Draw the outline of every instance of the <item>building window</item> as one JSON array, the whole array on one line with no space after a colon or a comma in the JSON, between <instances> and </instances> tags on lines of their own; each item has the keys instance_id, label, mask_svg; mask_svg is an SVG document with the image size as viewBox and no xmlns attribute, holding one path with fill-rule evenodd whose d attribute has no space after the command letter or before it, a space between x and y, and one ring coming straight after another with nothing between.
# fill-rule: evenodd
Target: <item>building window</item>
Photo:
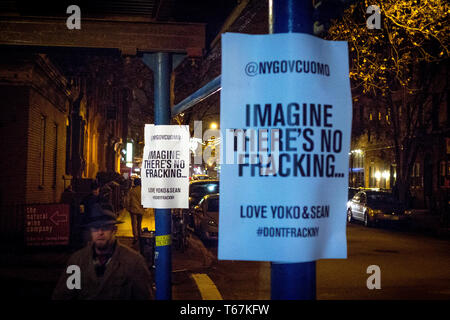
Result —
<instances>
[{"instance_id":1,"label":"building window","mask_svg":"<svg viewBox=\"0 0 450 320\"><path fill-rule=\"evenodd\" d=\"M393 189L396 184L396 170L397 172L396 164L392 164L390 167L390 175L389 184L391 189Z\"/></svg>"},{"instance_id":2,"label":"building window","mask_svg":"<svg viewBox=\"0 0 450 320\"><path fill-rule=\"evenodd\" d=\"M381 177L379 178L380 184L379 182L379 187L385 189L387 188L387 181L389 178L389 171L385 170L381 170L380 173Z\"/></svg>"},{"instance_id":3,"label":"building window","mask_svg":"<svg viewBox=\"0 0 450 320\"><path fill-rule=\"evenodd\" d=\"M53 162L53 182L52 187L55 188L56 188L57 178L57 174L58 154L58 124L56 123L54 123L54 143Z\"/></svg>"},{"instance_id":4,"label":"building window","mask_svg":"<svg viewBox=\"0 0 450 320\"><path fill-rule=\"evenodd\" d=\"M350 154L350 184L348 184L352 187L364 187L364 154L362 150L358 149L356 150L352 150Z\"/></svg>"},{"instance_id":5,"label":"building window","mask_svg":"<svg viewBox=\"0 0 450 320\"><path fill-rule=\"evenodd\" d=\"M386 121L388 125L392 124L390 123L391 115L391 110L392 109L388 108L386 116Z\"/></svg>"},{"instance_id":6,"label":"building window","mask_svg":"<svg viewBox=\"0 0 450 320\"><path fill-rule=\"evenodd\" d=\"M370 166L369 169L369 188L381 188L386 189L388 186L388 181L390 178L390 171L388 170L384 170L383 167L376 168L375 166Z\"/></svg>"},{"instance_id":7,"label":"building window","mask_svg":"<svg viewBox=\"0 0 450 320\"><path fill-rule=\"evenodd\" d=\"M440 163L439 172L439 185L442 187L446 187L448 183L447 181L447 177L450 176L450 160L449 162L445 161L441 161Z\"/></svg>"},{"instance_id":8,"label":"building window","mask_svg":"<svg viewBox=\"0 0 450 320\"><path fill-rule=\"evenodd\" d=\"M411 186L416 187L420 187L422 186L420 172L420 164L416 162L413 166L411 176Z\"/></svg>"},{"instance_id":9,"label":"building window","mask_svg":"<svg viewBox=\"0 0 450 320\"><path fill-rule=\"evenodd\" d=\"M66 157L65 170L66 174L70 174L72 173L71 166L71 138L72 140L71 130L72 126L70 124L70 120L68 119L66 119Z\"/></svg>"},{"instance_id":10,"label":"building window","mask_svg":"<svg viewBox=\"0 0 450 320\"><path fill-rule=\"evenodd\" d=\"M39 187L43 188L45 181L45 154L46 134L46 116L42 115L41 114L40 123L40 181L39 179L40 184Z\"/></svg>"},{"instance_id":11,"label":"building window","mask_svg":"<svg viewBox=\"0 0 450 320\"><path fill-rule=\"evenodd\" d=\"M373 188L377 186L376 183L375 171L375 167L371 166L369 168L369 188Z\"/></svg>"}]
</instances>

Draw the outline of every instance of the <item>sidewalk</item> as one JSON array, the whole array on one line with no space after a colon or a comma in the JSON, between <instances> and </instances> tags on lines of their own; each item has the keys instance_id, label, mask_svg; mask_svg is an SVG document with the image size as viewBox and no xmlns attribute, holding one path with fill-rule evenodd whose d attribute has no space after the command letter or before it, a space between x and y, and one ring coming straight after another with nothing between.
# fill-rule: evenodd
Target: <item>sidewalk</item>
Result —
<instances>
[{"instance_id":1,"label":"sidewalk","mask_svg":"<svg viewBox=\"0 0 450 320\"><path fill-rule=\"evenodd\" d=\"M117 237L122 238L133 238L131 220L130 213L126 209L122 209L119 213L118 220L125 222L118 225ZM145 209L145 213L142 220L142 229L146 228L150 231L155 231L155 218L153 209Z\"/></svg>"},{"instance_id":2,"label":"sidewalk","mask_svg":"<svg viewBox=\"0 0 450 320\"><path fill-rule=\"evenodd\" d=\"M190 236L189 241L189 245L186 251L182 253L173 247L172 248L172 271L175 272L183 271L187 269L197 269L207 267L211 265L215 259L211 254L204 246L202 242L193 236ZM119 214L118 220L124 221L124 223L118 225L117 237L122 243L138 251L139 251L139 247L137 243L133 246L132 241L133 237L132 232L130 213L124 208ZM146 228L150 231L155 231L155 218L153 209L145 209L147 213L143 216L142 229Z\"/></svg>"}]
</instances>

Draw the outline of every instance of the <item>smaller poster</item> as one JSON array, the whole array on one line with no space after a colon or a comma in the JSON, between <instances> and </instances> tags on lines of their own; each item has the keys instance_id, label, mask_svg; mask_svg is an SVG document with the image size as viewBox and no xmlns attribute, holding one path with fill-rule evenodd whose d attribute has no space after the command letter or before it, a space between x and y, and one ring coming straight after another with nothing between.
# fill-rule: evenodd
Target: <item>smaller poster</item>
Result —
<instances>
[{"instance_id":1,"label":"smaller poster","mask_svg":"<svg viewBox=\"0 0 450 320\"><path fill-rule=\"evenodd\" d=\"M177 208L188 208L189 176L189 161L190 156L189 143L190 137L189 130L189 126L169 125L146 125L145 130L145 142L141 172L142 190L142 204L144 208L154 208L158 209Z\"/></svg>"},{"instance_id":2,"label":"smaller poster","mask_svg":"<svg viewBox=\"0 0 450 320\"><path fill-rule=\"evenodd\" d=\"M154 126L154 124L145 124L144 131L144 144L147 145L149 144L151 139L150 137L151 131L150 131Z\"/></svg>"}]
</instances>

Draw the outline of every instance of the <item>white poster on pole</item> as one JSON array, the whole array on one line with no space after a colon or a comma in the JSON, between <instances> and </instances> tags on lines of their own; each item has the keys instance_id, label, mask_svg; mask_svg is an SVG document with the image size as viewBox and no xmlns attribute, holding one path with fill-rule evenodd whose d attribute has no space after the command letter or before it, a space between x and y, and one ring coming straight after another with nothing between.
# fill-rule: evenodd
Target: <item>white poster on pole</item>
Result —
<instances>
[{"instance_id":1,"label":"white poster on pole","mask_svg":"<svg viewBox=\"0 0 450 320\"><path fill-rule=\"evenodd\" d=\"M154 127L154 124L145 124L144 129L144 145L149 145L151 140L150 136L151 132L150 130Z\"/></svg>"},{"instance_id":2,"label":"white poster on pole","mask_svg":"<svg viewBox=\"0 0 450 320\"><path fill-rule=\"evenodd\" d=\"M349 74L347 43L323 40L307 34L296 34L250 35L229 33L222 35L222 61L221 122L222 143L221 158L219 241L218 259L293 262L304 262L327 258L347 258L346 234L346 206L348 190L348 176L352 115L352 107Z\"/></svg>"},{"instance_id":3,"label":"white poster on pole","mask_svg":"<svg viewBox=\"0 0 450 320\"><path fill-rule=\"evenodd\" d=\"M190 157L189 144L190 137L189 126L169 125L145 125L145 144L141 172L141 178L142 184L141 191L142 205L146 208L156 208L160 209L169 208L188 208L189 176L189 161Z\"/></svg>"}]
</instances>

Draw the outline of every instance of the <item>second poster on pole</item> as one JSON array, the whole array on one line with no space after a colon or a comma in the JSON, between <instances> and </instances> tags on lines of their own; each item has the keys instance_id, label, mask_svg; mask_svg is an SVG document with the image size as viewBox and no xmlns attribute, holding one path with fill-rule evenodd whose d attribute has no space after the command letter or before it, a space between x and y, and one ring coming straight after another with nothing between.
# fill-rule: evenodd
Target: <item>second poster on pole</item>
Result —
<instances>
[{"instance_id":1,"label":"second poster on pole","mask_svg":"<svg viewBox=\"0 0 450 320\"><path fill-rule=\"evenodd\" d=\"M146 208L155 208L159 209L174 208L188 208L189 174L189 160L190 156L189 143L190 134L188 126L171 125L145 125L145 144L143 156L141 172L142 186L142 205Z\"/></svg>"}]
</instances>

